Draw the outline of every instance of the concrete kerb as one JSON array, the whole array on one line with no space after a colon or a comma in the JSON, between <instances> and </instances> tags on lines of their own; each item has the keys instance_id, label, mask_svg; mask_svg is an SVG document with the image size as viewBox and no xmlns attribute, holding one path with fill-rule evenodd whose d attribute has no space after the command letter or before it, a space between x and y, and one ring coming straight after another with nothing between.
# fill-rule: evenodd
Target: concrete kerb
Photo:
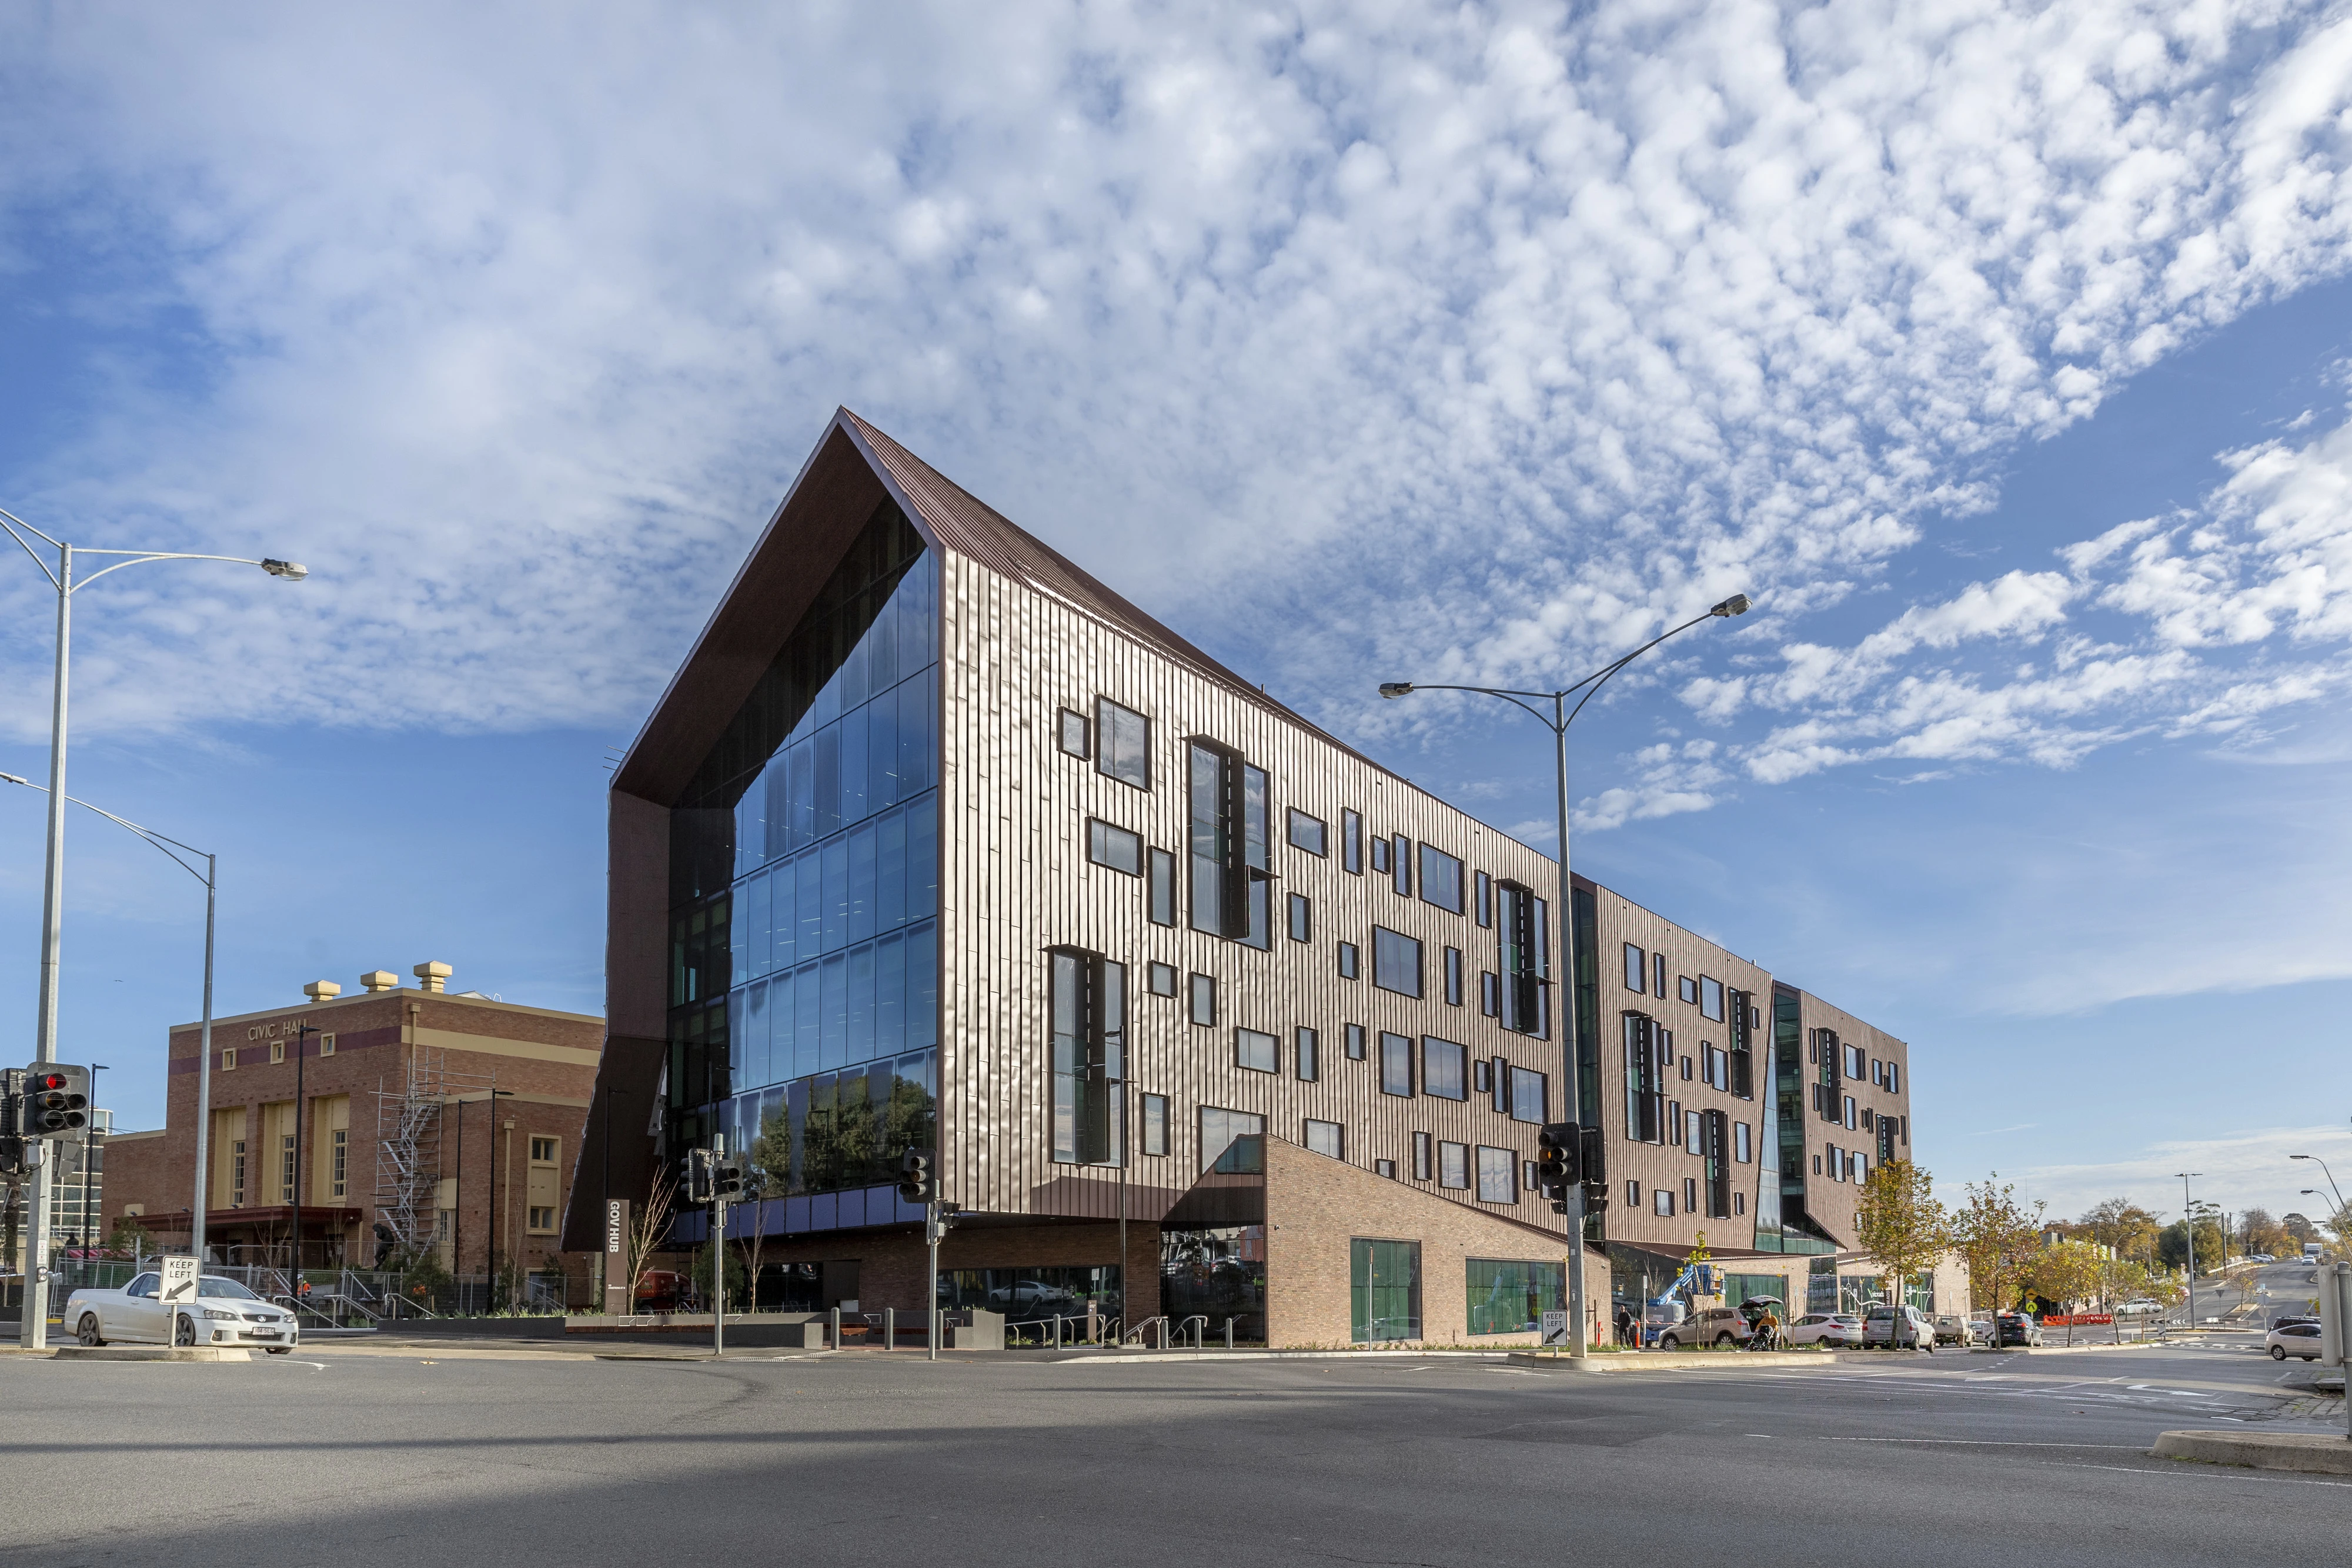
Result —
<instances>
[{"instance_id":1,"label":"concrete kerb","mask_svg":"<svg viewBox=\"0 0 2352 1568\"><path fill-rule=\"evenodd\" d=\"M54 1347L50 1359L64 1361L140 1362L249 1362L254 1358L247 1349L234 1346L218 1347L130 1346L124 1345L93 1346L68 1344Z\"/></svg>"},{"instance_id":2,"label":"concrete kerb","mask_svg":"<svg viewBox=\"0 0 2352 1568\"><path fill-rule=\"evenodd\" d=\"M2156 1457L2237 1467L2352 1477L2352 1442L2341 1434L2197 1430L2179 1430L2161 1433L2151 1453Z\"/></svg>"}]
</instances>

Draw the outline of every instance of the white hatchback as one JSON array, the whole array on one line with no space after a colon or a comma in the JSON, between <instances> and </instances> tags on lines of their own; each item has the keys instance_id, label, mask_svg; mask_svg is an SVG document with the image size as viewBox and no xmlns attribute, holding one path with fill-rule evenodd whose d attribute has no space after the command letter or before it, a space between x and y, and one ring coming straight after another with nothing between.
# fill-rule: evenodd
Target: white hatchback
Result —
<instances>
[{"instance_id":1,"label":"white hatchback","mask_svg":"<svg viewBox=\"0 0 2352 1568\"><path fill-rule=\"evenodd\" d=\"M293 1313L268 1301L239 1282L219 1276L201 1276L196 1300L173 1308L160 1301L161 1274L143 1271L119 1290L79 1289L68 1297L62 1317L82 1345L94 1346L118 1342L167 1343L182 1346L259 1346L273 1354L284 1354L299 1343L299 1328Z\"/></svg>"},{"instance_id":2,"label":"white hatchback","mask_svg":"<svg viewBox=\"0 0 2352 1568\"><path fill-rule=\"evenodd\" d=\"M2317 1361L2322 1349L2321 1326L2318 1322L2286 1322L2273 1328L2264 1338L2265 1350L2273 1359L2282 1361L2292 1355L2309 1361Z\"/></svg>"},{"instance_id":3,"label":"white hatchback","mask_svg":"<svg viewBox=\"0 0 2352 1568\"><path fill-rule=\"evenodd\" d=\"M1808 1314L1794 1321L1784 1332L1786 1342L1793 1345L1822 1344L1841 1347L1856 1346L1861 1341L1864 1322L1858 1314Z\"/></svg>"}]
</instances>

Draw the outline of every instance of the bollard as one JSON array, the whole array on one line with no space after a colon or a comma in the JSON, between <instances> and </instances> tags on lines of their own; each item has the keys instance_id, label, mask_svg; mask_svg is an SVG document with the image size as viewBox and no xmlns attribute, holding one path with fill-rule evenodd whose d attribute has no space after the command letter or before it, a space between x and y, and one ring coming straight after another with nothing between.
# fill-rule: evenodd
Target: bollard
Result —
<instances>
[{"instance_id":1,"label":"bollard","mask_svg":"<svg viewBox=\"0 0 2352 1568\"><path fill-rule=\"evenodd\" d=\"M1234 1321L1230 1316L1225 1320L1224 1330L1224 1337L1225 1348L1230 1351L1234 1348Z\"/></svg>"},{"instance_id":2,"label":"bollard","mask_svg":"<svg viewBox=\"0 0 2352 1568\"><path fill-rule=\"evenodd\" d=\"M829 1310L829 1328L828 1349L838 1350L842 1348L842 1316L838 1305Z\"/></svg>"},{"instance_id":3,"label":"bollard","mask_svg":"<svg viewBox=\"0 0 2352 1568\"><path fill-rule=\"evenodd\" d=\"M895 1349L895 1308L886 1307L883 1313L883 1348L887 1351Z\"/></svg>"}]
</instances>

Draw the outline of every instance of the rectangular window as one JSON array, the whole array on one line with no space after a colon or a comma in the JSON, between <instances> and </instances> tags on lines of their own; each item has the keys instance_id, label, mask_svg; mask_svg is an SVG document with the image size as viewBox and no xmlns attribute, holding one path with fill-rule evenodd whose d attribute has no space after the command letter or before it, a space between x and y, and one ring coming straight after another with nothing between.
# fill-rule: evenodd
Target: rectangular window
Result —
<instances>
[{"instance_id":1,"label":"rectangular window","mask_svg":"<svg viewBox=\"0 0 2352 1568\"><path fill-rule=\"evenodd\" d=\"M1393 1160L1382 1158L1374 1160L1374 1171L1377 1176L1389 1179L1394 1180L1397 1176L1396 1164Z\"/></svg>"},{"instance_id":2,"label":"rectangular window","mask_svg":"<svg viewBox=\"0 0 2352 1568\"><path fill-rule=\"evenodd\" d=\"M1227 747L1195 739L1189 747L1190 899L1189 917L1192 928L1264 948L1271 943L1270 854L1266 774Z\"/></svg>"},{"instance_id":3,"label":"rectangular window","mask_svg":"<svg viewBox=\"0 0 2352 1568\"><path fill-rule=\"evenodd\" d=\"M1670 1190L1664 1187L1654 1188L1652 1196L1654 1214L1663 1217L1673 1217L1675 1211L1674 1197Z\"/></svg>"},{"instance_id":4,"label":"rectangular window","mask_svg":"<svg viewBox=\"0 0 2352 1568\"><path fill-rule=\"evenodd\" d=\"M529 1209L529 1228L531 1231L540 1233L551 1232L556 1229L556 1209L552 1207L531 1206Z\"/></svg>"},{"instance_id":5,"label":"rectangular window","mask_svg":"<svg viewBox=\"0 0 2352 1568\"><path fill-rule=\"evenodd\" d=\"M1238 1026L1234 1032L1236 1065L1247 1070L1271 1073L1278 1071L1276 1036Z\"/></svg>"},{"instance_id":6,"label":"rectangular window","mask_svg":"<svg viewBox=\"0 0 2352 1568\"><path fill-rule=\"evenodd\" d=\"M296 1138L291 1133L280 1135L280 1203L291 1206L296 1200L297 1175Z\"/></svg>"},{"instance_id":7,"label":"rectangular window","mask_svg":"<svg viewBox=\"0 0 2352 1568\"><path fill-rule=\"evenodd\" d=\"M1384 837L1372 839L1370 842L1371 871L1377 874L1390 874L1391 868L1391 841Z\"/></svg>"},{"instance_id":8,"label":"rectangular window","mask_svg":"<svg viewBox=\"0 0 2352 1568\"><path fill-rule=\"evenodd\" d=\"M1306 895L1295 893L1287 895L1287 916L1288 935L1291 940L1301 943L1310 942L1312 935L1312 922L1311 903Z\"/></svg>"},{"instance_id":9,"label":"rectangular window","mask_svg":"<svg viewBox=\"0 0 2352 1568\"><path fill-rule=\"evenodd\" d=\"M1418 1341L1422 1336L1421 1259L1418 1242L1351 1239L1351 1340L1359 1343Z\"/></svg>"},{"instance_id":10,"label":"rectangular window","mask_svg":"<svg viewBox=\"0 0 2352 1568\"><path fill-rule=\"evenodd\" d=\"M237 1064L236 1048L223 1049L221 1067L224 1071L235 1070Z\"/></svg>"},{"instance_id":11,"label":"rectangular window","mask_svg":"<svg viewBox=\"0 0 2352 1568\"><path fill-rule=\"evenodd\" d=\"M1290 846L1318 857L1326 856L1326 824L1322 820L1292 807L1286 812L1286 837Z\"/></svg>"},{"instance_id":12,"label":"rectangular window","mask_svg":"<svg viewBox=\"0 0 2352 1568\"><path fill-rule=\"evenodd\" d=\"M1698 985L1696 980L1690 977L1685 976L1677 977L1677 993L1681 1001L1686 1004L1696 1004L1698 1000Z\"/></svg>"},{"instance_id":13,"label":"rectangular window","mask_svg":"<svg viewBox=\"0 0 2352 1568\"><path fill-rule=\"evenodd\" d=\"M1901 1093L1900 1078L1900 1067L1898 1063L1890 1061L1887 1065L1887 1088L1890 1092L1897 1094Z\"/></svg>"},{"instance_id":14,"label":"rectangular window","mask_svg":"<svg viewBox=\"0 0 2352 1568\"><path fill-rule=\"evenodd\" d=\"M1510 1070L1510 1116L1516 1121L1540 1125L1547 1121L1548 1088L1547 1075L1541 1072L1514 1066Z\"/></svg>"},{"instance_id":15,"label":"rectangular window","mask_svg":"<svg viewBox=\"0 0 2352 1568\"><path fill-rule=\"evenodd\" d=\"M1433 1146L1432 1135L1423 1131L1412 1134L1412 1179L1426 1182L1433 1179Z\"/></svg>"},{"instance_id":16,"label":"rectangular window","mask_svg":"<svg viewBox=\"0 0 2352 1568\"><path fill-rule=\"evenodd\" d=\"M1641 1186L1639 1181L1629 1179L1626 1184L1626 1201L1629 1208L1638 1208L1641 1204Z\"/></svg>"},{"instance_id":17,"label":"rectangular window","mask_svg":"<svg viewBox=\"0 0 2352 1568\"><path fill-rule=\"evenodd\" d=\"M1344 1026L1344 1047L1347 1057L1351 1060L1360 1061L1366 1058L1366 1032L1363 1026L1351 1023Z\"/></svg>"},{"instance_id":18,"label":"rectangular window","mask_svg":"<svg viewBox=\"0 0 2352 1568\"><path fill-rule=\"evenodd\" d=\"M1150 722L1143 716L1108 699L1097 698L1097 766L1099 773L1147 791L1150 788L1149 759Z\"/></svg>"},{"instance_id":19,"label":"rectangular window","mask_svg":"<svg viewBox=\"0 0 2352 1568\"><path fill-rule=\"evenodd\" d=\"M1170 1115L1168 1096L1146 1092L1140 1096L1142 1152L1147 1156L1166 1156L1169 1153Z\"/></svg>"},{"instance_id":20,"label":"rectangular window","mask_svg":"<svg viewBox=\"0 0 2352 1568\"><path fill-rule=\"evenodd\" d=\"M1695 1155L1704 1154L1703 1117L1696 1110L1684 1114L1678 1108L1676 1113L1684 1125L1685 1152Z\"/></svg>"},{"instance_id":21,"label":"rectangular window","mask_svg":"<svg viewBox=\"0 0 2352 1568\"><path fill-rule=\"evenodd\" d=\"M1871 1064L1871 1076L1874 1086L1884 1087L1885 1078L1885 1064L1880 1059L1873 1059Z\"/></svg>"},{"instance_id":22,"label":"rectangular window","mask_svg":"<svg viewBox=\"0 0 2352 1568\"><path fill-rule=\"evenodd\" d=\"M1415 998L1423 997L1423 945L1419 940L1382 927L1374 926L1373 985L1381 988Z\"/></svg>"},{"instance_id":23,"label":"rectangular window","mask_svg":"<svg viewBox=\"0 0 2352 1568\"><path fill-rule=\"evenodd\" d=\"M232 1207L243 1207L246 1201L247 1174L247 1143L243 1140L234 1140L231 1145L231 1174Z\"/></svg>"},{"instance_id":24,"label":"rectangular window","mask_svg":"<svg viewBox=\"0 0 2352 1568\"><path fill-rule=\"evenodd\" d=\"M286 1044L283 1040L269 1042L269 1060L272 1064L281 1064L285 1060Z\"/></svg>"},{"instance_id":25,"label":"rectangular window","mask_svg":"<svg viewBox=\"0 0 2352 1568\"><path fill-rule=\"evenodd\" d=\"M1494 1090L1494 1063L1484 1058L1472 1064L1473 1092L1486 1095Z\"/></svg>"},{"instance_id":26,"label":"rectangular window","mask_svg":"<svg viewBox=\"0 0 2352 1568\"><path fill-rule=\"evenodd\" d=\"M1460 949L1447 946L1444 950L1445 1002L1454 1006L1462 1006L1464 999L1464 957Z\"/></svg>"},{"instance_id":27,"label":"rectangular window","mask_svg":"<svg viewBox=\"0 0 2352 1568\"><path fill-rule=\"evenodd\" d=\"M1340 1123L1308 1119L1305 1121L1305 1145L1309 1151L1335 1159L1344 1159L1344 1129Z\"/></svg>"},{"instance_id":28,"label":"rectangular window","mask_svg":"<svg viewBox=\"0 0 2352 1568\"><path fill-rule=\"evenodd\" d=\"M1091 757L1088 722L1082 714L1066 708L1059 710L1057 737L1060 749L1067 755L1082 758Z\"/></svg>"},{"instance_id":29,"label":"rectangular window","mask_svg":"<svg viewBox=\"0 0 2352 1568\"><path fill-rule=\"evenodd\" d=\"M1492 879L1486 873L1477 872L1474 879L1475 907L1476 923L1482 927L1491 926L1493 916Z\"/></svg>"},{"instance_id":30,"label":"rectangular window","mask_svg":"<svg viewBox=\"0 0 2352 1568\"><path fill-rule=\"evenodd\" d=\"M1538 1188L1539 1178L1536 1164L1533 1160L1524 1160L1521 1168L1521 1187L1523 1191L1533 1192Z\"/></svg>"},{"instance_id":31,"label":"rectangular window","mask_svg":"<svg viewBox=\"0 0 2352 1568\"><path fill-rule=\"evenodd\" d=\"M1176 923L1176 873L1175 858L1172 852L1156 848L1149 851L1149 917L1155 924L1172 927Z\"/></svg>"},{"instance_id":32,"label":"rectangular window","mask_svg":"<svg viewBox=\"0 0 2352 1568\"><path fill-rule=\"evenodd\" d=\"M1350 810L1343 810L1341 813L1343 870L1351 874L1361 874L1363 871L1363 846L1362 820L1360 814Z\"/></svg>"},{"instance_id":33,"label":"rectangular window","mask_svg":"<svg viewBox=\"0 0 2352 1568\"><path fill-rule=\"evenodd\" d=\"M1423 842L1418 847L1422 899L1455 915L1465 913L1463 862L1455 857Z\"/></svg>"},{"instance_id":34,"label":"rectangular window","mask_svg":"<svg viewBox=\"0 0 2352 1568\"><path fill-rule=\"evenodd\" d=\"M1164 963L1155 962L1148 966L1148 988L1152 994L1171 998L1177 995L1177 971L1174 967Z\"/></svg>"},{"instance_id":35,"label":"rectangular window","mask_svg":"<svg viewBox=\"0 0 2352 1568\"><path fill-rule=\"evenodd\" d=\"M1125 1071L1127 968L1124 965L1082 950L1057 947L1049 951L1052 1065L1053 1160L1085 1165L1117 1163L1125 1140L1120 1120Z\"/></svg>"},{"instance_id":36,"label":"rectangular window","mask_svg":"<svg viewBox=\"0 0 2352 1568\"><path fill-rule=\"evenodd\" d=\"M1088 860L1094 863L1130 875L1142 875L1142 841L1138 834L1097 819L1088 819Z\"/></svg>"},{"instance_id":37,"label":"rectangular window","mask_svg":"<svg viewBox=\"0 0 2352 1568\"><path fill-rule=\"evenodd\" d=\"M1295 1054L1296 1074L1300 1082L1315 1082L1319 1080L1319 1033L1315 1029L1302 1026L1295 1030Z\"/></svg>"},{"instance_id":38,"label":"rectangular window","mask_svg":"<svg viewBox=\"0 0 2352 1568\"><path fill-rule=\"evenodd\" d=\"M1856 1102L1853 1096L1847 1095L1843 1097L1843 1124L1850 1130L1857 1127Z\"/></svg>"},{"instance_id":39,"label":"rectangular window","mask_svg":"<svg viewBox=\"0 0 2352 1568\"><path fill-rule=\"evenodd\" d=\"M1752 1163L1753 1155L1751 1124L1743 1122L1734 1124L1734 1158L1738 1163Z\"/></svg>"},{"instance_id":40,"label":"rectangular window","mask_svg":"<svg viewBox=\"0 0 2352 1568\"><path fill-rule=\"evenodd\" d=\"M1561 1311L1565 1304L1564 1264L1470 1259L1466 1260L1466 1332L1472 1335L1537 1333L1545 1312Z\"/></svg>"},{"instance_id":41,"label":"rectangular window","mask_svg":"<svg viewBox=\"0 0 2352 1568\"><path fill-rule=\"evenodd\" d=\"M530 1139L530 1160L535 1163L551 1164L557 1161L558 1140L554 1138L534 1136Z\"/></svg>"},{"instance_id":42,"label":"rectangular window","mask_svg":"<svg viewBox=\"0 0 2352 1568\"><path fill-rule=\"evenodd\" d=\"M1360 952L1357 944L1343 942L1336 946L1337 969L1340 977L1353 981L1359 977L1360 961Z\"/></svg>"},{"instance_id":43,"label":"rectangular window","mask_svg":"<svg viewBox=\"0 0 2352 1568\"><path fill-rule=\"evenodd\" d=\"M1866 1055L1862 1047L1849 1045L1843 1047L1845 1059L1844 1075L1858 1081L1864 1076Z\"/></svg>"},{"instance_id":44,"label":"rectangular window","mask_svg":"<svg viewBox=\"0 0 2352 1568\"><path fill-rule=\"evenodd\" d=\"M1423 1092L1429 1095L1464 1102L1468 1096L1466 1048L1462 1045L1433 1037L1423 1037Z\"/></svg>"},{"instance_id":45,"label":"rectangular window","mask_svg":"<svg viewBox=\"0 0 2352 1568\"><path fill-rule=\"evenodd\" d=\"M1264 1169L1264 1146L1265 1121L1263 1115L1203 1105L1199 1113L1202 1170L1228 1174L1262 1174Z\"/></svg>"},{"instance_id":46,"label":"rectangular window","mask_svg":"<svg viewBox=\"0 0 2352 1568\"><path fill-rule=\"evenodd\" d=\"M1547 904L1521 884L1507 882L1498 884L1500 898L1498 923L1501 1022L1506 1030L1539 1038L1548 1036L1549 925Z\"/></svg>"},{"instance_id":47,"label":"rectangular window","mask_svg":"<svg viewBox=\"0 0 2352 1568\"><path fill-rule=\"evenodd\" d=\"M1499 998L1497 977L1493 971L1481 972L1482 1015L1492 1019L1499 1015Z\"/></svg>"},{"instance_id":48,"label":"rectangular window","mask_svg":"<svg viewBox=\"0 0 2352 1568\"><path fill-rule=\"evenodd\" d=\"M1479 1145L1476 1152L1477 1192L1479 1201L1496 1204L1516 1204L1518 1200L1517 1182L1518 1155L1515 1150Z\"/></svg>"},{"instance_id":49,"label":"rectangular window","mask_svg":"<svg viewBox=\"0 0 2352 1568\"><path fill-rule=\"evenodd\" d=\"M1442 1187L1466 1190L1470 1187L1469 1146L1464 1144L1441 1140L1438 1145L1439 1165L1439 1184Z\"/></svg>"},{"instance_id":50,"label":"rectangular window","mask_svg":"<svg viewBox=\"0 0 2352 1568\"><path fill-rule=\"evenodd\" d=\"M1647 965L1645 950L1639 946L1629 943L1623 946L1623 977L1626 988L1634 992L1647 994Z\"/></svg>"},{"instance_id":51,"label":"rectangular window","mask_svg":"<svg viewBox=\"0 0 2352 1568\"><path fill-rule=\"evenodd\" d=\"M331 1130L331 1197L340 1199L347 1197L348 1155L349 1132L345 1129L339 1128Z\"/></svg>"},{"instance_id":52,"label":"rectangular window","mask_svg":"<svg viewBox=\"0 0 2352 1568\"><path fill-rule=\"evenodd\" d=\"M1698 1000L1702 1016L1713 1021L1725 1021L1725 989L1722 981L1702 975L1698 980L1699 991Z\"/></svg>"},{"instance_id":53,"label":"rectangular window","mask_svg":"<svg viewBox=\"0 0 2352 1568\"><path fill-rule=\"evenodd\" d=\"M1400 833L1394 836L1391 860L1392 868L1394 891L1401 896L1411 896L1412 892L1412 879L1411 856L1412 841L1408 835Z\"/></svg>"},{"instance_id":54,"label":"rectangular window","mask_svg":"<svg viewBox=\"0 0 2352 1568\"><path fill-rule=\"evenodd\" d=\"M1216 982L1213 977L1196 973L1190 977L1190 1020L1195 1025L1202 1027L1214 1027L1216 1009Z\"/></svg>"},{"instance_id":55,"label":"rectangular window","mask_svg":"<svg viewBox=\"0 0 2352 1568\"><path fill-rule=\"evenodd\" d=\"M336 1035L331 1031L320 1035L319 1054L322 1057L332 1056L336 1051Z\"/></svg>"},{"instance_id":56,"label":"rectangular window","mask_svg":"<svg viewBox=\"0 0 2352 1568\"><path fill-rule=\"evenodd\" d=\"M1685 1177L1684 1181L1683 1207L1685 1213L1696 1214L1698 1210L1697 1179L1694 1177Z\"/></svg>"},{"instance_id":57,"label":"rectangular window","mask_svg":"<svg viewBox=\"0 0 2352 1568\"><path fill-rule=\"evenodd\" d=\"M1413 1094L1412 1041L1410 1037L1383 1031L1381 1035L1381 1088L1384 1094L1410 1097Z\"/></svg>"},{"instance_id":58,"label":"rectangular window","mask_svg":"<svg viewBox=\"0 0 2352 1568\"><path fill-rule=\"evenodd\" d=\"M1663 953L1653 953L1654 975L1654 994L1661 999L1667 996L1667 978L1666 957Z\"/></svg>"}]
</instances>

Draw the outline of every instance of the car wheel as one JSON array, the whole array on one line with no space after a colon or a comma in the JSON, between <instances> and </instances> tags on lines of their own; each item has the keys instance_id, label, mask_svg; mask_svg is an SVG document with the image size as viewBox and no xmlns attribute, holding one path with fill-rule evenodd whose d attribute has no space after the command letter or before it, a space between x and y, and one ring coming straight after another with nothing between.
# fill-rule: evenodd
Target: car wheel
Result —
<instances>
[{"instance_id":1,"label":"car wheel","mask_svg":"<svg viewBox=\"0 0 2352 1568\"><path fill-rule=\"evenodd\" d=\"M266 1347L268 1354L276 1355L289 1354L291 1347Z\"/></svg>"},{"instance_id":2,"label":"car wheel","mask_svg":"<svg viewBox=\"0 0 2352 1568\"><path fill-rule=\"evenodd\" d=\"M2315 1362L2319 1358L2312 1355L2307 1355L2301 1358L2310 1362Z\"/></svg>"},{"instance_id":3,"label":"car wheel","mask_svg":"<svg viewBox=\"0 0 2352 1568\"><path fill-rule=\"evenodd\" d=\"M1659 1343L1661 1349L1671 1351L1679 1350L1679 1340L1672 1334L1666 1334L1660 1337Z\"/></svg>"},{"instance_id":4,"label":"car wheel","mask_svg":"<svg viewBox=\"0 0 2352 1568\"><path fill-rule=\"evenodd\" d=\"M177 1318L173 1343L181 1347L194 1347L196 1343L196 1332L194 1321L184 1315Z\"/></svg>"},{"instance_id":5,"label":"car wheel","mask_svg":"<svg viewBox=\"0 0 2352 1568\"><path fill-rule=\"evenodd\" d=\"M85 1313L78 1325L77 1337L79 1343L87 1347L101 1346L106 1343L100 1335L99 1321L94 1313Z\"/></svg>"},{"instance_id":6,"label":"car wheel","mask_svg":"<svg viewBox=\"0 0 2352 1568\"><path fill-rule=\"evenodd\" d=\"M2287 1354L2283 1346L2277 1345L2272 1345L2270 1353L2273 1360L2282 1361L2286 1360Z\"/></svg>"},{"instance_id":7,"label":"car wheel","mask_svg":"<svg viewBox=\"0 0 2352 1568\"><path fill-rule=\"evenodd\" d=\"M1719 1333L1714 1343L1717 1348L1721 1349L1728 1348L1734 1344L1734 1337L1728 1331Z\"/></svg>"}]
</instances>

